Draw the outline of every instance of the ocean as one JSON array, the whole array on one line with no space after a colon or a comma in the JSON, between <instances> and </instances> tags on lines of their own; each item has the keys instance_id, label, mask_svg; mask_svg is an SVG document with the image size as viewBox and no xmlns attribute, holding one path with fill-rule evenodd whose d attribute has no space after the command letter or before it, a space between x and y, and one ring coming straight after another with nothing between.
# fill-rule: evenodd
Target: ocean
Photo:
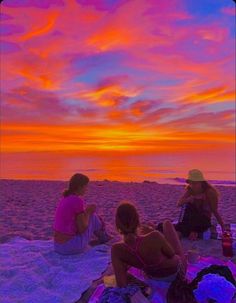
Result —
<instances>
[{"instance_id":1,"label":"ocean","mask_svg":"<svg viewBox=\"0 0 236 303\"><path fill-rule=\"evenodd\" d=\"M88 175L91 180L111 180L136 182L151 181L155 181L159 183L168 183L173 184L184 183L188 170L195 168L202 170L206 179L215 181L221 184L231 185L235 184L235 154L231 151L227 154L222 155L205 153L204 156L197 153L178 153L140 154L108 153L97 153L91 154L72 152L42 152L38 153L34 152L24 153L2 153L0 163L0 175L2 179L46 180L68 180L74 173L79 172Z\"/></svg>"}]
</instances>

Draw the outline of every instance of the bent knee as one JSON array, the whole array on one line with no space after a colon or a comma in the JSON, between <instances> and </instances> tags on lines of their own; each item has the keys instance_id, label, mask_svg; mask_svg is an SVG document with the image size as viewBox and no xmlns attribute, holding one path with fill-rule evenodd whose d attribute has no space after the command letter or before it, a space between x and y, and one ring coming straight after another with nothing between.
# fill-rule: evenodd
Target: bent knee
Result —
<instances>
[{"instance_id":1,"label":"bent knee","mask_svg":"<svg viewBox=\"0 0 236 303\"><path fill-rule=\"evenodd\" d=\"M172 226L173 228L173 223L168 219L164 221L163 224L165 226Z\"/></svg>"}]
</instances>

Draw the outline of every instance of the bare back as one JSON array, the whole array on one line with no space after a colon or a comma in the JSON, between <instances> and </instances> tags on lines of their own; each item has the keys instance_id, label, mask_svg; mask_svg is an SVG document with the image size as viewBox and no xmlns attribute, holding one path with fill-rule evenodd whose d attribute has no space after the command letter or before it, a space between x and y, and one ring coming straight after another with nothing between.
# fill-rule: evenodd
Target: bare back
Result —
<instances>
[{"instance_id":1,"label":"bare back","mask_svg":"<svg viewBox=\"0 0 236 303\"><path fill-rule=\"evenodd\" d=\"M119 254L119 258L125 263L129 266L131 266L142 269L146 272L147 275L157 277L164 277L172 274L176 272L178 267L179 262L179 258L175 254L173 249L163 235L157 231L154 231L144 236L140 236L134 241L127 243L118 243L114 245L116 253ZM138 247L136 247L136 241L140 241Z\"/></svg>"}]
</instances>

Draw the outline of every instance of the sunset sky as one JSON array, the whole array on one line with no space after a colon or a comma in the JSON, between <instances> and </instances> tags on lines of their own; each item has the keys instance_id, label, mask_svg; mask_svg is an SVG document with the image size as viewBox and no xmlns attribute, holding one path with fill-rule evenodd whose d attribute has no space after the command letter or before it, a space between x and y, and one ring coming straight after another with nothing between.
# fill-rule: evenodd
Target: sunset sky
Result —
<instances>
[{"instance_id":1,"label":"sunset sky","mask_svg":"<svg viewBox=\"0 0 236 303\"><path fill-rule=\"evenodd\" d=\"M231 0L69 0L4 0L1 4L1 117L1 150L4 154L30 152L29 157L36 152L46 152L111 153L118 151L128 154L137 153L147 154L168 152L175 153L198 151L217 154L220 161L224 153L234 148L235 101L235 42L234 37L235 3Z\"/></svg>"}]
</instances>

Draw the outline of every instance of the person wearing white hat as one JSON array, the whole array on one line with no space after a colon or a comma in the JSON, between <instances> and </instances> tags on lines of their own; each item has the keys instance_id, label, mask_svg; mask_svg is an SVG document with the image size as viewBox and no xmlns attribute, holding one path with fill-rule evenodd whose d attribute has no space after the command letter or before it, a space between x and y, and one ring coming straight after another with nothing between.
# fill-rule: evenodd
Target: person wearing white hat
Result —
<instances>
[{"instance_id":1,"label":"person wearing white hat","mask_svg":"<svg viewBox=\"0 0 236 303\"><path fill-rule=\"evenodd\" d=\"M197 169L193 169L188 172L188 176L186 180L187 185L186 190L183 196L178 200L177 206L181 206L185 205L184 215L183 216L182 221L175 225L176 230L184 237L188 237L192 240L196 240L199 234L207 230L211 225L211 220L212 214L214 215L220 225L221 225L222 231L224 231L224 223L222 218L218 210L218 203L219 195L217 191L210 183L205 180L203 173Z\"/></svg>"}]
</instances>

